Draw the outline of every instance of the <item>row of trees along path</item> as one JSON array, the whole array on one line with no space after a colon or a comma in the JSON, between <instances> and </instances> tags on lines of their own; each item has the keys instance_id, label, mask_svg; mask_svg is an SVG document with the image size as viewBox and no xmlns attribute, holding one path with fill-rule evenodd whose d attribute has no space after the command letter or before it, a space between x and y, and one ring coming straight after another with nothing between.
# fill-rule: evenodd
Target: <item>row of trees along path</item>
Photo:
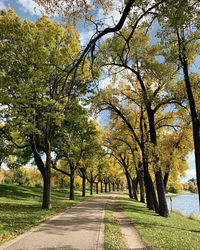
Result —
<instances>
[{"instance_id":1,"label":"row of trees along path","mask_svg":"<svg viewBox=\"0 0 200 250\"><path fill-rule=\"evenodd\" d=\"M43 16L34 23L27 20L21 20L13 10L1 10L0 29L1 52L0 67L1 123L0 130L4 146L3 159L10 154L15 156L13 167L28 163L33 158L43 178L43 197L42 208L51 208L51 176L52 168L70 177L70 199L74 199L73 189L75 176L79 174L83 181L83 191L86 179L91 185L91 193L93 184L104 181L105 185L110 182L124 181L121 172L125 175L130 197L137 199L137 191L139 183L141 203L145 201L145 194L148 208L154 210L162 216L168 217L168 210L165 195L165 190L169 179L183 174L187 167L185 161L188 154L194 147L198 189L200 193L200 180L199 83L199 74L189 71L199 54L199 1L180 1L163 0L150 2L129 0L119 5L119 1L78 1L70 0L54 2L35 0L38 4L42 5L47 13L58 11L63 17L63 21L68 22L65 28L58 23L50 21L47 16ZM84 19L88 25L94 25L96 31L84 49L80 46L79 35L75 27L79 19ZM109 125L104 132L89 118L91 114L82 106L89 103L93 109L100 112L109 111ZM102 22L95 22L95 7L103 8L105 14L112 15L112 8L118 9L121 14L118 22L113 21L113 27L104 27ZM101 74L114 77L110 80L113 84L95 94L93 90ZM156 26L156 32L150 28L152 24ZM156 39L152 40L152 32L156 33ZM112 35L105 40L107 34ZM191 134L193 139L191 144Z\"/></svg>"}]
</instances>

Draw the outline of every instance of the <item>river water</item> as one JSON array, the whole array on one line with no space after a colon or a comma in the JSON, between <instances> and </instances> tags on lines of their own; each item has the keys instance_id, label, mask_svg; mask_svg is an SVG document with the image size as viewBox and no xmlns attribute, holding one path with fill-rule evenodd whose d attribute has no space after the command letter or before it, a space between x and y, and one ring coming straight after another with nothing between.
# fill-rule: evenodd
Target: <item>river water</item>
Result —
<instances>
[{"instance_id":1,"label":"river water","mask_svg":"<svg viewBox=\"0 0 200 250\"><path fill-rule=\"evenodd\" d=\"M200 216L200 211L199 206L198 195L196 194L180 194L182 195L173 196L171 197L172 201L172 210L180 212L182 214L187 216L188 215L193 214L196 216ZM171 210L171 204L170 197L167 197L167 202L169 210Z\"/></svg>"}]
</instances>

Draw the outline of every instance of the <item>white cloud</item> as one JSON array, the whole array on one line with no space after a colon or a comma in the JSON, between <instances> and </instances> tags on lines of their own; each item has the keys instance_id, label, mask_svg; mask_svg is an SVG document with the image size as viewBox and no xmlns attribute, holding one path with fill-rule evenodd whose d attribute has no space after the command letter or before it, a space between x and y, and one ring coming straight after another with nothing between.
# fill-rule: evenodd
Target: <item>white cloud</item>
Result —
<instances>
[{"instance_id":1,"label":"white cloud","mask_svg":"<svg viewBox=\"0 0 200 250\"><path fill-rule=\"evenodd\" d=\"M17 3L20 7L23 12L28 13L32 15L42 16L41 15L41 11L44 10L42 7L38 6L38 4L37 4L32 0L17 0ZM33 9L36 8L36 10Z\"/></svg>"},{"instance_id":2,"label":"white cloud","mask_svg":"<svg viewBox=\"0 0 200 250\"><path fill-rule=\"evenodd\" d=\"M99 88L101 89L105 89L108 85L112 83L112 79L109 77L107 77L99 81Z\"/></svg>"},{"instance_id":3,"label":"white cloud","mask_svg":"<svg viewBox=\"0 0 200 250\"><path fill-rule=\"evenodd\" d=\"M186 171L186 175L194 177L196 177L196 170L194 169L190 169Z\"/></svg>"}]
</instances>

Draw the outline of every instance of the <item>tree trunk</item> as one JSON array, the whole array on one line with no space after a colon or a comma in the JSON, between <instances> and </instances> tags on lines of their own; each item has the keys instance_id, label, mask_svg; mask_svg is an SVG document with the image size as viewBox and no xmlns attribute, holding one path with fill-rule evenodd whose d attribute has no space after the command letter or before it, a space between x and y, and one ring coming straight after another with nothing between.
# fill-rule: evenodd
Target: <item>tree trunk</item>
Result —
<instances>
[{"instance_id":1,"label":"tree trunk","mask_svg":"<svg viewBox=\"0 0 200 250\"><path fill-rule=\"evenodd\" d=\"M98 187L98 182L96 182L96 194L100 193L99 192Z\"/></svg>"},{"instance_id":2,"label":"tree trunk","mask_svg":"<svg viewBox=\"0 0 200 250\"><path fill-rule=\"evenodd\" d=\"M52 208L51 201L51 176L50 172L45 171L45 174L43 176L43 197L42 208L45 209L50 209Z\"/></svg>"},{"instance_id":3,"label":"tree trunk","mask_svg":"<svg viewBox=\"0 0 200 250\"><path fill-rule=\"evenodd\" d=\"M93 195L93 183L91 179L90 184L90 195Z\"/></svg>"},{"instance_id":4,"label":"tree trunk","mask_svg":"<svg viewBox=\"0 0 200 250\"><path fill-rule=\"evenodd\" d=\"M127 170L125 168L125 174L127 181L128 188L129 194L129 198L132 199L133 199L132 188L129 174Z\"/></svg>"},{"instance_id":5,"label":"tree trunk","mask_svg":"<svg viewBox=\"0 0 200 250\"><path fill-rule=\"evenodd\" d=\"M75 171L71 170L70 179L70 200L74 200L74 172Z\"/></svg>"},{"instance_id":6,"label":"tree trunk","mask_svg":"<svg viewBox=\"0 0 200 250\"><path fill-rule=\"evenodd\" d=\"M133 177L132 182L132 188L133 194L133 198L138 201L138 197L137 192L135 185L135 181Z\"/></svg>"},{"instance_id":7,"label":"tree trunk","mask_svg":"<svg viewBox=\"0 0 200 250\"><path fill-rule=\"evenodd\" d=\"M138 170L138 179L140 190L140 202L145 203L144 189L143 180L141 173L141 170Z\"/></svg>"},{"instance_id":8,"label":"tree trunk","mask_svg":"<svg viewBox=\"0 0 200 250\"><path fill-rule=\"evenodd\" d=\"M115 190L115 183L113 181L112 185L113 189L113 193Z\"/></svg>"},{"instance_id":9,"label":"tree trunk","mask_svg":"<svg viewBox=\"0 0 200 250\"><path fill-rule=\"evenodd\" d=\"M105 192L107 192L107 184L109 183L105 183Z\"/></svg>"},{"instance_id":10,"label":"tree trunk","mask_svg":"<svg viewBox=\"0 0 200 250\"><path fill-rule=\"evenodd\" d=\"M157 198L155 192L155 191L151 177L148 170L148 159L146 159L146 157L144 147L141 148L142 152L142 162L144 170L144 179L145 189L146 193L147 207L149 210L153 210L157 213L159 212L159 208Z\"/></svg>"},{"instance_id":11,"label":"tree trunk","mask_svg":"<svg viewBox=\"0 0 200 250\"><path fill-rule=\"evenodd\" d=\"M82 197L85 197L85 192L86 184L86 180L85 171L82 171Z\"/></svg>"},{"instance_id":12,"label":"tree trunk","mask_svg":"<svg viewBox=\"0 0 200 250\"><path fill-rule=\"evenodd\" d=\"M100 184L101 186L101 193L103 193L103 182L102 179L100 183L102 184Z\"/></svg>"},{"instance_id":13,"label":"tree trunk","mask_svg":"<svg viewBox=\"0 0 200 250\"><path fill-rule=\"evenodd\" d=\"M165 172L164 179L164 185L165 191L166 193L166 189L169 176L169 172Z\"/></svg>"},{"instance_id":14,"label":"tree trunk","mask_svg":"<svg viewBox=\"0 0 200 250\"><path fill-rule=\"evenodd\" d=\"M44 209L48 209L52 208L51 201L51 156L50 143L47 143L47 151L45 152L46 154L46 167L44 164L40 154L40 150L36 147L34 135L31 135L30 139L30 143L31 147L34 157L35 162L43 178L43 197L42 208Z\"/></svg>"},{"instance_id":15,"label":"tree trunk","mask_svg":"<svg viewBox=\"0 0 200 250\"><path fill-rule=\"evenodd\" d=\"M187 56L183 56L182 64L184 75L185 84L188 98L190 108L191 118L192 116L193 135L194 148L195 158L196 171L197 183L199 199L199 206L200 204L200 123L196 109L196 107L194 97L192 91L189 74L188 71L188 63L186 57Z\"/></svg>"},{"instance_id":16,"label":"tree trunk","mask_svg":"<svg viewBox=\"0 0 200 250\"><path fill-rule=\"evenodd\" d=\"M111 192L111 183L110 182L108 183L109 187L109 192Z\"/></svg>"},{"instance_id":17,"label":"tree trunk","mask_svg":"<svg viewBox=\"0 0 200 250\"><path fill-rule=\"evenodd\" d=\"M155 170L156 184L158 197L159 203L159 215L166 217L170 216L169 215L168 212L168 208L165 195L164 183L160 166L158 166L158 157L155 153L154 157L155 159ZM157 144L157 140L155 126L154 117L154 113L148 106L147 111L149 123L150 131L151 142L156 146Z\"/></svg>"},{"instance_id":18,"label":"tree trunk","mask_svg":"<svg viewBox=\"0 0 200 250\"><path fill-rule=\"evenodd\" d=\"M119 182L117 182L117 190L119 193Z\"/></svg>"}]
</instances>

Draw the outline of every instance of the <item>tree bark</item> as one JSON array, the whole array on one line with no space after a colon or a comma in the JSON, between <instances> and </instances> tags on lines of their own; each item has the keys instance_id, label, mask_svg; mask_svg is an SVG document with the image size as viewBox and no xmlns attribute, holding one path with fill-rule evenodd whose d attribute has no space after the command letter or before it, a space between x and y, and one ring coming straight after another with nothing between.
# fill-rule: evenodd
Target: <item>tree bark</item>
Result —
<instances>
[{"instance_id":1,"label":"tree bark","mask_svg":"<svg viewBox=\"0 0 200 250\"><path fill-rule=\"evenodd\" d=\"M169 172L165 172L164 177L164 185L165 191L166 193L166 189L169 176Z\"/></svg>"},{"instance_id":2,"label":"tree bark","mask_svg":"<svg viewBox=\"0 0 200 250\"><path fill-rule=\"evenodd\" d=\"M162 175L162 172L158 162L158 157L155 153L154 157L155 159L155 170L156 184L158 197L159 203L159 215L164 216L162 217L167 217L169 216L167 203L166 200L165 194L164 183ZM150 131L151 142L156 146L157 145L157 141L155 125L154 118L154 113L147 104L147 111L149 123ZM150 107L150 104L149 105Z\"/></svg>"},{"instance_id":3,"label":"tree bark","mask_svg":"<svg viewBox=\"0 0 200 250\"><path fill-rule=\"evenodd\" d=\"M45 209L50 209L52 208L51 201L51 175L49 171L45 171L45 174L43 176L43 197L42 208Z\"/></svg>"},{"instance_id":4,"label":"tree bark","mask_svg":"<svg viewBox=\"0 0 200 250\"><path fill-rule=\"evenodd\" d=\"M115 183L113 181L112 185L113 189L113 193L115 190Z\"/></svg>"},{"instance_id":5,"label":"tree bark","mask_svg":"<svg viewBox=\"0 0 200 250\"><path fill-rule=\"evenodd\" d=\"M141 172L141 170L138 170L137 172L139 185L140 189L140 202L145 203L145 199L144 190L143 180Z\"/></svg>"},{"instance_id":6,"label":"tree bark","mask_svg":"<svg viewBox=\"0 0 200 250\"><path fill-rule=\"evenodd\" d=\"M132 182L132 188L133 194L133 198L138 201L138 197L137 192L135 185L135 181L133 177Z\"/></svg>"},{"instance_id":7,"label":"tree bark","mask_svg":"<svg viewBox=\"0 0 200 250\"><path fill-rule=\"evenodd\" d=\"M107 184L109 183L105 183L105 192L107 192Z\"/></svg>"},{"instance_id":8,"label":"tree bark","mask_svg":"<svg viewBox=\"0 0 200 250\"><path fill-rule=\"evenodd\" d=\"M71 170L70 179L70 200L74 200L74 172L75 171Z\"/></svg>"},{"instance_id":9,"label":"tree bark","mask_svg":"<svg viewBox=\"0 0 200 250\"><path fill-rule=\"evenodd\" d=\"M82 197L85 197L85 193L86 183L86 179L85 172L83 173L82 171L82 176L83 174L82 179Z\"/></svg>"},{"instance_id":10,"label":"tree bark","mask_svg":"<svg viewBox=\"0 0 200 250\"><path fill-rule=\"evenodd\" d=\"M192 91L191 85L188 68L188 63L185 55L184 53L181 63L183 68L185 85L189 103L192 120L193 134L194 149L195 157L196 172L197 182L198 191L199 199L199 205L200 203L200 123L196 109L196 107L194 97ZM185 53L185 49L184 52Z\"/></svg>"},{"instance_id":11,"label":"tree bark","mask_svg":"<svg viewBox=\"0 0 200 250\"><path fill-rule=\"evenodd\" d=\"M111 192L111 183L109 182L108 184L109 188L109 192Z\"/></svg>"},{"instance_id":12,"label":"tree bark","mask_svg":"<svg viewBox=\"0 0 200 250\"><path fill-rule=\"evenodd\" d=\"M146 159L145 151L144 148L144 144L141 148L142 152L142 162L144 170L144 179L145 189L146 193L147 207L149 210L153 210L157 213L159 212L159 208L157 198L155 192L155 191L151 177L148 170L148 159Z\"/></svg>"},{"instance_id":13,"label":"tree bark","mask_svg":"<svg viewBox=\"0 0 200 250\"><path fill-rule=\"evenodd\" d=\"M119 193L119 180L117 183L117 190Z\"/></svg>"},{"instance_id":14,"label":"tree bark","mask_svg":"<svg viewBox=\"0 0 200 250\"><path fill-rule=\"evenodd\" d=\"M101 193L103 193L103 183L102 179L100 183L101 187Z\"/></svg>"},{"instance_id":15,"label":"tree bark","mask_svg":"<svg viewBox=\"0 0 200 250\"><path fill-rule=\"evenodd\" d=\"M90 195L93 195L93 183L94 182L90 181Z\"/></svg>"},{"instance_id":16,"label":"tree bark","mask_svg":"<svg viewBox=\"0 0 200 250\"><path fill-rule=\"evenodd\" d=\"M48 209L52 208L51 201L51 157L50 144L48 143L46 152L46 159L47 157L46 163L46 167L44 164L40 154L40 151L36 146L34 135L31 135L30 139L30 143L31 147L34 157L35 162L42 176L43 180L43 197L42 208L44 209Z\"/></svg>"},{"instance_id":17,"label":"tree bark","mask_svg":"<svg viewBox=\"0 0 200 250\"><path fill-rule=\"evenodd\" d=\"M125 174L127 181L128 188L129 194L129 198L132 199L133 199L132 187L130 177L128 172L125 168Z\"/></svg>"},{"instance_id":18,"label":"tree bark","mask_svg":"<svg viewBox=\"0 0 200 250\"><path fill-rule=\"evenodd\" d=\"M96 184L96 194L100 193L99 192L98 186L98 182L94 183Z\"/></svg>"}]
</instances>

